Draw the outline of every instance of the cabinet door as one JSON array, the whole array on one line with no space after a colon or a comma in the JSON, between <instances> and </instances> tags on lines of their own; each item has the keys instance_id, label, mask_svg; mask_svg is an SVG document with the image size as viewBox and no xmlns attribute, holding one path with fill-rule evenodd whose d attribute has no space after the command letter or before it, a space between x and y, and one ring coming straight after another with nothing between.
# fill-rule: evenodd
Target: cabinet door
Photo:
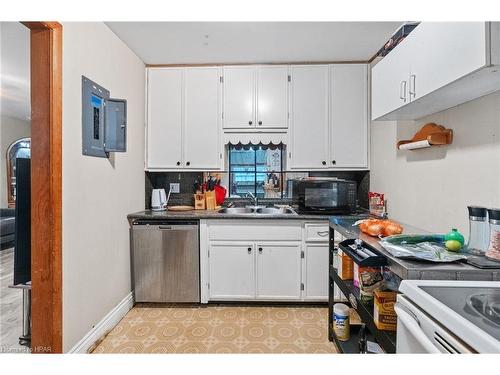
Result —
<instances>
[{"instance_id":1,"label":"cabinet door","mask_svg":"<svg viewBox=\"0 0 500 375\"><path fill-rule=\"evenodd\" d=\"M368 142L367 93L367 64L339 64L331 66L331 125L330 129L331 143L329 166L341 168L343 167L364 168L368 167Z\"/></svg>"},{"instance_id":2,"label":"cabinet door","mask_svg":"<svg viewBox=\"0 0 500 375\"><path fill-rule=\"evenodd\" d=\"M147 139L147 166L152 169L157 168L161 169L181 167L182 157L182 97L183 73L181 69L155 68L148 69L148 94Z\"/></svg>"},{"instance_id":3,"label":"cabinet door","mask_svg":"<svg viewBox=\"0 0 500 375\"><path fill-rule=\"evenodd\" d=\"M386 56L372 68L371 81L372 79L371 96L372 108L371 115L372 119L375 120L409 103L410 102L408 90L409 86L410 62L411 57L405 40L397 46Z\"/></svg>"},{"instance_id":4,"label":"cabinet door","mask_svg":"<svg viewBox=\"0 0 500 375\"><path fill-rule=\"evenodd\" d=\"M276 242L272 243L256 243L257 271L257 299L278 299L291 300L300 299L301 291L301 247L300 243L285 243Z\"/></svg>"},{"instance_id":5,"label":"cabinet door","mask_svg":"<svg viewBox=\"0 0 500 375\"><path fill-rule=\"evenodd\" d=\"M327 167L329 143L328 137L329 119L329 79L329 69L327 65L291 66L291 123L291 147L289 156L290 168L295 169L315 169Z\"/></svg>"},{"instance_id":6,"label":"cabinet door","mask_svg":"<svg viewBox=\"0 0 500 375\"><path fill-rule=\"evenodd\" d=\"M184 168L207 169L220 169L221 165L220 132L220 73L219 68L189 68L185 70L185 116L184 139Z\"/></svg>"},{"instance_id":7,"label":"cabinet door","mask_svg":"<svg viewBox=\"0 0 500 375\"><path fill-rule=\"evenodd\" d=\"M322 243L306 243L305 250L305 264L304 287L304 299L309 300L328 300L329 266L329 251L328 242Z\"/></svg>"},{"instance_id":8,"label":"cabinet door","mask_svg":"<svg viewBox=\"0 0 500 375\"><path fill-rule=\"evenodd\" d=\"M229 129L246 129L255 127L255 67L224 67L223 72L224 89L223 124L224 128Z\"/></svg>"},{"instance_id":9,"label":"cabinet door","mask_svg":"<svg viewBox=\"0 0 500 375\"><path fill-rule=\"evenodd\" d=\"M255 299L255 268L254 243L232 242L234 243L211 243L209 250L209 292L211 300Z\"/></svg>"},{"instance_id":10,"label":"cabinet door","mask_svg":"<svg viewBox=\"0 0 500 375\"><path fill-rule=\"evenodd\" d=\"M258 67L257 72L257 128L288 128L288 66L270 66L268 67Z\"/></svg>"},{"instance_id":11,"label":"cabinet door","mask_svg":"<svg viewBox=\"0 0 500 375\"><path fill-rule=\"evenodd\" d=\"M487 39L485 22L421 22L403 42L411 52L409 86L409 96L412 101L428 94L482 67L487 64L486 43Z\"/></svg>"}]
</instances>

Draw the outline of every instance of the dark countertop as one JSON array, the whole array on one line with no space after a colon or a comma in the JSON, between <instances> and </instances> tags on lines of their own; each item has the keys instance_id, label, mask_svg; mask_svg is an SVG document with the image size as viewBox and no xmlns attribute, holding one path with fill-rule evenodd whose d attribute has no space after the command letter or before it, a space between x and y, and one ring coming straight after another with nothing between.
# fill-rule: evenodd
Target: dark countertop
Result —
<instances>
[{"instance_id":1,"label":"dark countertop","mask_svg":"<svg viewBox=\"0 0 500 375\"><path fill-rule=\"evenodd\" d=\"M298 214L278 215L248 214L247 215L235 214L221 214L216 210L203 210L181 211L161 211L157 212L150 210L146 210L127 215L128 220L141 219L156 219L158 220L167 219L235 219L252 220L256 219L265 220L273 219L286 220L319 220L328 221L331 216L329 215L307 214L297 213Z\"/></svg>"},{"instance_id":2,"label":"dark countertop","mask_svg":"<svg viewBox=\"0 0 500 375\"><path fill-rule=\"evenodd\" d=\"M360 217L350 216L330 216L330 227L337 231L347 238L359 238L383 253L388 257L388 265L392 272L393 272L403 279L449 280L471 280L494 281L500 281L500 269L483 269L477 268L464 262L440 263L436 263L398 258L393 256L380 245L379 239L360 232L359 227L351 225ZM403 234L429 234L429 232L404 223L400 223L403 227Z\"/></svg>"}]
</instances>

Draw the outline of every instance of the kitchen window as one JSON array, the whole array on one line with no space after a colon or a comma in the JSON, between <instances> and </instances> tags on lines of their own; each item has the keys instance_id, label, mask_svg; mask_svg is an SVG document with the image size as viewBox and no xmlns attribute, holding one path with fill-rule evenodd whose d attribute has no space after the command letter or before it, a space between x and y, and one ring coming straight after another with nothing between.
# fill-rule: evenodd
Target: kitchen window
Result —
<instances>
[{"instance_id":1,"label":"kitchen window","mask_svg":"<svg viewBox=\"0 0 500 375\"><path fill-rule=\"evenodd\" d=\"M279 199L283 197L284 165L284 145L281 143L277 145L271 144L264 145L262 144L255 145L251 144L244 145L240 144L235 145L229 144L229 191L230 197L246 197L249 192L260 198L272 198Z\"/></svg>"}]
</instances>

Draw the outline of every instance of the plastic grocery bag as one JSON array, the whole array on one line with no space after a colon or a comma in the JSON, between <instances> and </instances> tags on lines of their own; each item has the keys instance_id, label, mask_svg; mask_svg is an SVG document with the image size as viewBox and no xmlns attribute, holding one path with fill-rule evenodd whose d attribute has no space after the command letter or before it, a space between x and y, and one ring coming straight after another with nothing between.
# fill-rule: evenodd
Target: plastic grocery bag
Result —
<instances>
[{"instance_id":1,"label":"plastic grocery bag","mask_svg":"<svg viewBox=\"0 0 500 375\"><path fill-rule=\"evenodd\" d=\"M391 254L396 257L403 258L410 258L434 262L452 262L467 259L467 255L448 251L444 245L444 235L395 235L384 238L380 242L381 246Z\"/></svg>"}]
</instances>

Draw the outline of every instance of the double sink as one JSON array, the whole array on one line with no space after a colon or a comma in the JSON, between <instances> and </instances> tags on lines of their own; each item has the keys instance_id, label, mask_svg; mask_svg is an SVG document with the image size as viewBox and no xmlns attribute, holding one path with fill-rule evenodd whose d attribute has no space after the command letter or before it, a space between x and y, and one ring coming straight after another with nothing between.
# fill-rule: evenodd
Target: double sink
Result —
<instances>
[{"instance_id":1,"label":"double sink","mask_svg":"<svg viewBox=\"0 0 500 375\"><path fill-rule=\"evenodd\" d=\"M245 207L236 207L224 208L218 211L219 214L232 215L277 215L281 216L292 215L298 215L293 209L284 207L277 208L275 207L253 206L247 206Z\"/></svg>"}]
</instances>

